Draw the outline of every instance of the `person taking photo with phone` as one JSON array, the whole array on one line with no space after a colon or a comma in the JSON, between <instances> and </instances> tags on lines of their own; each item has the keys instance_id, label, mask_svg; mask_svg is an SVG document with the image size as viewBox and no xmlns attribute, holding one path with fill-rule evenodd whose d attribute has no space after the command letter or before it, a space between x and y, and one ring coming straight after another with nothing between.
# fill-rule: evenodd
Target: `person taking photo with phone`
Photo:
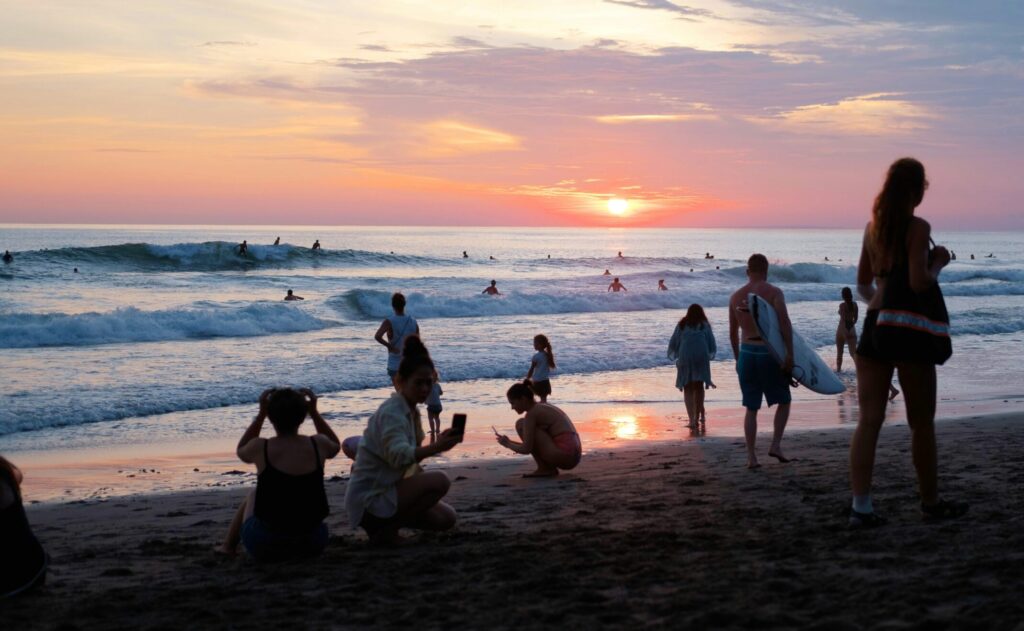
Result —
<instances>
[{"instance_id":1,"label":"person taking photo with phone","mask_svg":"<svg viewBox=\"0 0 1024 631\"><path fill-rule=\"evenodd\" d=\"M425 436L418 406L426 401L434 384L435 365L418 335L406 338L401 362L394 380L396 391L371 417L359 443L346 494L346 506L351 526L363 528L374 545L394 545L400 543L399 528L439 531L448 530L456 524L456 511L442 500L450 488L450 480L443 471L423 471L419 464L424 459L448 451L461 442L462 435L448 429L440 433L434 442L423 446Z\"/></svg>"},{"instance_id":2,"label":"person taking photo with phone","mask_svg":"<svg viewBox=\"0 0 1024 631\"><path fill-rule=\"evenodd\" d=\"M579 435L570 418L559 407L537 401L531 385L525 382L515 384L507 391L507 398L513 410L526 415L516 421L516 430L522 442L517 442L495 432L499 444L517 453L532 456L537 464L537 469L523 477L548 477L557 476L560 470L571 470L579 464L582 454L582 447Z\"/></svg>"}]
</instances>

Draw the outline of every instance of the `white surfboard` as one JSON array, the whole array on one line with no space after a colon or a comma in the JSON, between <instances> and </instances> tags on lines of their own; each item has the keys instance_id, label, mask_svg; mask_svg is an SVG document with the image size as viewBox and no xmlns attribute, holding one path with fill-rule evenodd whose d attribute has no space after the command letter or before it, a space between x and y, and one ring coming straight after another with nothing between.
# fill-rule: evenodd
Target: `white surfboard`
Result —
<instances>
[{"instance_id":1,"label":"white surfboard","mask_svg":"<svg viewBox=\"0 0 1024 631\"><path fill-rule=\"evenodd\" d=\"M792 333L793 341L793 375L800 384L819 394L837 394L845 391L846 387L834 372L794 329ZM781 364L784 360L786 352L776 312L769 302L751 292L748 296L748 305L759 332L774 359Z\"/></svg>"}]
</instances>

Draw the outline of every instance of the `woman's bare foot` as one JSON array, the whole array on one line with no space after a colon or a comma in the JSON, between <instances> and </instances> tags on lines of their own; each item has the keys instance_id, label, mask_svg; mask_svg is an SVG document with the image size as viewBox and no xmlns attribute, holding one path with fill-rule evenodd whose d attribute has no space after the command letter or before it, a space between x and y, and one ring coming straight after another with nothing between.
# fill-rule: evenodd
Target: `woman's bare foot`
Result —
<instances>
[{"instance_id":1,"label":"woman's bare foot","mask_svg":"<svg viewBox=\"0 0 1024 631\"><path fill-rule=\"evenodd\" d=\"M748 457L747 468L753 470L761 467L755 456L751 458Z\"/></svg>"},{"instance_id":2,"label":"woman's bare foot","mask_svg":"<svg viewBox=\"0 0 1024 631\"><path fill-rule=\"evenodd\" d=\"M213 548L213 551L218 554L229 557L233 557L237 556L237 548L231 547L226 544L221 544Z\"/></svg>"},{"instance_id":3,"label":"woman's bare foot","mask_svg":"<svg viewBox=\"0 0 1024 631\"><path fill-rule=\"evenodd\" d=\"M559 475L558 469L543 469L539 468L533 472L525 474L521 477L527 478L531 478L554 477Z\"/></svg>"}]
</instances>

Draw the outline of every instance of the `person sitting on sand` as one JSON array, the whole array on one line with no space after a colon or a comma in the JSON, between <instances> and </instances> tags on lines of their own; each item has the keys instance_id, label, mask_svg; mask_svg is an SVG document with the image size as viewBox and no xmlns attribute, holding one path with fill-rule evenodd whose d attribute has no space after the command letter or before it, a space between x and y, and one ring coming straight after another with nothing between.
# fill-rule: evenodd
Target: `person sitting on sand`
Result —
<instances>
[{"instance_id":1,"label":"person sitting on sand","mask_svg":"<svg viewBox=\"0 0 1024 631\"><path fill-rule=\"evenodd\" d=\"M9 264L13 262L14 258L12 254L8 251L10 250L5 250L5 252L2 258L2 259L5 264Z\"/></svg>"},{"instance_id":2,"label":"person sitting on sand","mask_svg":"<svg viewBox=\"0 0 1024 631\"><path fill-rule=\"evenodd\" d=\"M615 277L612 282L609 286L607 291L610 292L628 291L624 285L620 281L618 277Z\"/></svg>"},{"instance_id":3,"label":"person sitting on sand","mask_svg":"<svg viewBox=\"0 0 1024 631\"><path fill-rule=\"evenodd\" d=\"M529 383L516 383L507 391L507 398L513 410L525 416L517 420L515 427L522 442L517 442L499 434L496 439L499 444L517 453L532 456L537 464L537 469L523 477L544 477L557 476L560 470L571 470L580 463L582 452L580 437L570 418L559 408L551 404L538 402Z\"/></svg>"},{"instance_id":4,"label":"person sitting on sand","mask_svg":"<svg viewBox=\"0 0 1024 631\"><path fill-rule=\"evenodd\" d=\"M666 285L665 284L664 279L659 279L658 284L658 290L661 291L668 291L668 289Z\"/></svg>"},{"instance_id":5,"label":"person sitting on sand","mask_svg":"<svg viewBox=\"0 0 1024 631\"><path fill-rule=\"evenodd\" d=\"M704 409L705 387L715 387L712 381L710 363L717 351L716 341L710 324L700 304L691 304L686 314L676 326L668 346L667 355L669 359L675 361L677 369L676 388L683 392L690 428L695 430L699 424L707 424Z\"/></svg>"},{"instance_id":6,"label":"person sitting on sand","mask_svg":"<svg viewBox=\"0 0 1024 631\"><path fill-rule=\"evenodd\" d=\"M453 508L441 500L450 489L450 480L443 471L423 471L419 464L422 460L450 450L461 441L462 436L447 429L428 445L422 445L425 437L418 406L427 400L433 387L435 366L426 348L417 336L411 336L406 341L400 366L395 381L397 391L372 414L358 443L356 457L348 484L345 501L350 525L364 529L374 545L390 545L400 543L399 528L406 528L439 531L448 530L456 524L456 514Z\"/></svg>"},{"instance_id":7,"label":"person sitting on sand","mask_svg":"<svg viewBox=\"0 0 1024 631\"><path fill-rule=\"evenodd\" d=\"M238 254L240 256L247 256L247 241L243 239L243 242L237 246Z\"/></svg>"},{"instance_id":8,"label":"person sitting on sand","mask_svg":"<svg viewBox=\"0 0 1024 631\"><path fill-rule=\"evenodd\" d=\"M481 293L491 295L501 295L501 293L496 287L496 280L490 280L490 286L484 289Z\"/></svg>"},{"instance_id":9,"label":"person sitting on sand","mask_svg":"<svg viewBox=\"0 0 1024 631\"><path fill-rule=\"evenodd\" d=\"M260 394L258 414L240 439L236 452L241 461L257 466L257 485L240 505L220 551L234 555L240 541L255 560L274 560L300 556L314 556L320 554L327 544L328 530L324 520L330 512L323 481L325 460L334 458L340 450L339 439L317 410L317 397L311 389L271 388ZM308 413L318 434L312 436L300 434L298 430ZM275 429L276 436L268 439L259 437L267 417Z\"/></svg>"},{"instance_id":10,"label":"person sitting on sand","mask_svg":"<svg viewBox=\"0 0 1024 631\"><path fill-rule=\"evenodd\" d=\"M300 296L294 294L292 289L288 289L286 295L284 299L285 301L289 301L304 300L304 298Z\"/></svg>"},{"instance_id":11,"label":"person sitting on sand","mask_svg":"<svg viewBox=\"0 0 1024 631\"><path fill-rule=\"evenodd\" d=\"M764 398L769 407L778 403L775 414L773 438L767 454L783 463L791 461L782 454L781 441L789 416L791 399L790 377L793 367L793 351L792 328L782 290L767 282L769 263L764 254L754 254L749 257L746 270L749 282L731 295L729 306L730 340L734 354L745 411L744 430L747 452L747 467L751 469L760 467L755 452L757 429L757 415ZM782 366L771 356L757 328L748 305L749 293L755 293L769 303L775 310L779 324L779 330L785 346L786 356Z\"/></svg>"},{"instance_id":12,"label":"person sitting on sand","mask_svg":"<svg viewBox=\"0 0 1024 631\"><path fill-rule=\"evenodd\" d=\"M20 486L23 479L22 472L12 463L0 456L0 599L12 597L30 590L42 584L45 580L48 564L48 558L44 550L32 531L24 509Z\"/></svg>"},{"instance_id":13,"label":"person sitting on sand","mask_svg":"<svg viewBox=\"0 0 1024 631\"><path fill-rule=\"evenodd\" d=\"M316 239L311 249L314 251L318 251L321 250L321 245L318 239Z\"/></svg>"}]
</instances>

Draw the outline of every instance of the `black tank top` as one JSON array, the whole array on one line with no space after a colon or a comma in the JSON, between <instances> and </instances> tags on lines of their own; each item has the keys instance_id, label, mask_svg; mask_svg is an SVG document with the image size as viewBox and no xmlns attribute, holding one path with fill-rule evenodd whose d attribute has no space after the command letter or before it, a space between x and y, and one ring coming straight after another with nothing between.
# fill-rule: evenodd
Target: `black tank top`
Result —
<instances>
[{"instance_id":1,"label":"black tank top","mask_svg":"<svg viewBox=\"0 0 1024 631\"><path fill-rule=\"evenodd\" d=\"M46 566L46 556L40 544L32 532L21 499L17 498L12 504L0 511L0 588L0 596L16 591L32 583ZM18 487L16 481L5 468L0 468L0 480L11 488L16 495Z\"/></svg>"},{"instance_id":2,"label":"black tank top","mask_svg":"<svg viewBox=\"0 0 1024 631\"><path fill-rule=\"evenodd\" d=\"M301 533L317 527L330 513L323 480L324 472L315 440L311 439L317 465L315 470L307 474L291 475L277 469L270 463L267 447L269 440L264 443L265 468L257 477L255 515L273 530L286 533Z\"/></svg>"}]
</instances>

